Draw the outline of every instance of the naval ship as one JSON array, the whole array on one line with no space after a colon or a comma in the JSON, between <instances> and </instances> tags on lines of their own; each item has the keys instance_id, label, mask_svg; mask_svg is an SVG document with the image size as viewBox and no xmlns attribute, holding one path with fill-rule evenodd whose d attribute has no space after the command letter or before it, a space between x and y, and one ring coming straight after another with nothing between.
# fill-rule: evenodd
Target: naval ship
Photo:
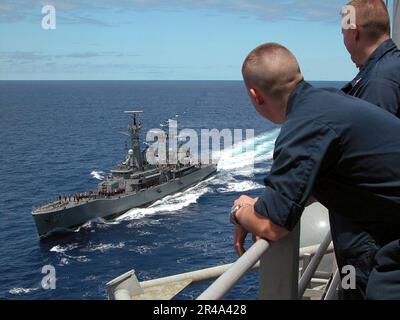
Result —
<instances>
[{"instance_id":1,"label":"naval ship","mask_svg":"<svg viewBox=\"0 0 400 320\"><path fill-rule=\"evenodd\" d=\"M128 134L131 139L131 147L125 159L116 169L112 170L105 180L100 183L94 191L77 193L73 196L60 196L57 200L42 206L37 207L32 210L32 214L40 239L60 231L70 230L80 226L95 218L112 219L124 213L133 208L145 207L166 196L183 190L207 178L216 171L216 164L192 164L189 149L181 159L175 160L173 165L167 158L166 164L161 165L149 163L146 158L146 148L141 151L140 142L140 131L142 127L140 117L141 111L126 111L130 116L132 121L128 128Z\"/></svg>"}]
</instances>

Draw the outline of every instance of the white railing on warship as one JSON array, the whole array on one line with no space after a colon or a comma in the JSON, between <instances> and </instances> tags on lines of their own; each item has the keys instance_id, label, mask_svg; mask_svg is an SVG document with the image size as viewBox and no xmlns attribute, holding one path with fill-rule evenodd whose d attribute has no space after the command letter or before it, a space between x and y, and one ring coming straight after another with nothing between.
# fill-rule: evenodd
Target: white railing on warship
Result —
<instances>
[{"instance_id":1,"label":"white railing on warship","mask_svg":"<svg viewBox=\"0 0 400 320\"><path fill-rule=\"evenodd\" d=\"M309 286L316 271L324 255L332 251L330 231L325 237L320 245L304 248L299 251L299 230L295 230L287 239L272 243L263 239L259 240L206 290L196 299L201 300L218 300L224 298L235 285L253 266L260 258L260 299L301 299ZM302 276L298 282L298 264L299 260L303 260ZM293 254L299 252L298 258ZM308 257L312 256L311 261Z\"/></svg>"},{"instance_id":2,"label":"white railing on warship","mask_svg":"<svg viewBox=\"0 0 400 320\"><path fill-rule=\"evenodd\" d=\"M33 211L41 209L51 208L55 209L58 208L62 208L71 204L75 204L84 203L88 202L92 200L103 199L108 199L117 195L121 196L125 194L125 189L118 189L111 192L92 191L86 192L80 192L73 195L66 195L60 196L51 200L45 204L31 207Z\"/></svg>"},{"instance_id":3,"label":"white railing on warship","mask_svg":"<svg viewBox=\"0 0 400 320\"><path fill-rule=\"evenodd\" d=\"M201 300L216 300L223 299L245 274L250 271L259 271L259 299L265 300L322 299L332 299L336 297L336 292L339 282L339 275L334 262L332 272L327 272L316 270L325 255L333 252L330 232L327 233L320 244L300 248L300 223L287 237L275 242L269 242L262 239L253 244L237 261L233 263L176 275L140 282L136 278L134 269L107 283L108 299L127 300L163 299L165 300L173 298L188 286L216 280L196 299ZM302 261L302 267L299 269L299 261Z\"/></svg>"}]
</instances>

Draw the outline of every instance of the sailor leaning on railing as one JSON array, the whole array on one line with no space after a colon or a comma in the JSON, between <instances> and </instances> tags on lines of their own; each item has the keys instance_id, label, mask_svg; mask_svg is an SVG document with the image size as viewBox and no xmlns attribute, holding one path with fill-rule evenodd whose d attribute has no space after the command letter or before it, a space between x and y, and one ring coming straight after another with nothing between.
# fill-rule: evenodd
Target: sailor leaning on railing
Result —
<instances>
[{"instance_id":1,"label":"sailor leaning on railing","mask_svg":"<svg viewBox=\"0 0 400 320\"><path fill-rule=\"evenodd\" d=\"M234 202L237 207L230 219L236 222L234 238L235 248L240 255L244 252L244 243L248 232L260 237L275 241L285 236L296 226L305 207L313 197L329 209L332 235L336 251L351 253L353 248L344 246L343 237L349 236L345 229L355 226L370 235L373 242L361 240L360 245L376 258L372 263L364 260L354 252L353 258L346 261L356 269L357 291L367 298L400 299L400 165L400 141L395 133L400 131L400 120L376 106L362 100L350 97L338 90L316 89L303 79L297 60L289 50L278 44L269 43L259 46L250 53L244 62L242 72L251 101L260 115L277 124L282 124L281 132L276 141L272 168L265 180L266 189L256 200L243 195ZM366 268L373 271L369 277L362 271ZM385 262L391 264L391 268L386 268ZM350 219L354 225L346 224Z\"/></svg>"}]
</instances>

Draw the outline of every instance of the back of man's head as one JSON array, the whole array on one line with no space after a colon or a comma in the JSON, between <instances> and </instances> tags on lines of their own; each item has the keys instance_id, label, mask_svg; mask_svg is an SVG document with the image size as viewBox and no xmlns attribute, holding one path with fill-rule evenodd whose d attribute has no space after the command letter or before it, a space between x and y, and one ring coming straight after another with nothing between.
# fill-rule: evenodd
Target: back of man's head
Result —
<instances>
[{"instance_id":1,"label":"back of man's head","mask_svg":"<svg viewBox=\"0 0 400 320\"><path fill-rule=\"evenodd\" d=\"M384 36L390 36L391 29L390 22L390 17L386 6L383 0L352 0L347 4L355 8L356 17L356 24L360 29L361 37L365 37L366 41L375 42L379 40Z\"/></svg>"},{"instance_id":2,"label":"back of man's head","mask_svg":"<svg viewBox=\"0 0 400 320\"><path fill-rule=\"evenodd\" d=\"M242 72L245 83L249 89L255 87L272 97L278 97L288 93L303 79L298 62L293 54L288 49L281 45L276 43L266 43L252 50L245 60L242 67Z\"/></svg>"}]
</instances>

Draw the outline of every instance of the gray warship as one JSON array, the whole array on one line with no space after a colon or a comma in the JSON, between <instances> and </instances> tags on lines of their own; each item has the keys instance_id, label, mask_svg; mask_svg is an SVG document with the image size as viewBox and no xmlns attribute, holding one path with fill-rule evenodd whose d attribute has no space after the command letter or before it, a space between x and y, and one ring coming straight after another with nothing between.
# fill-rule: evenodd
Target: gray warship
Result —
<instances>
[{"instance_id":1,"label":"gray warship","mask_svg":"<svg viewBox=\"0 0 400 320\"><path fill-rule=\"evenodd\" d=\"M185 155L186 159L179 159L173 164L160 165L150 164L146 159L146 149L142 151L140 145L140 131L142 127L140 117L141 111L125 111L130 115L132 122L128 127L128 134L131 139L131 148L128 152L126 159L101 182L94 191L76 193L73 197L69 196L60 196L57 200L32 209L32 214L40 239L61 231L72 230L96 218L113 219L133 208L145 207L169 195L182 191L207 178L216 171L216 164L191 164L189 150Z\"/></svg>"}]
</instances>

